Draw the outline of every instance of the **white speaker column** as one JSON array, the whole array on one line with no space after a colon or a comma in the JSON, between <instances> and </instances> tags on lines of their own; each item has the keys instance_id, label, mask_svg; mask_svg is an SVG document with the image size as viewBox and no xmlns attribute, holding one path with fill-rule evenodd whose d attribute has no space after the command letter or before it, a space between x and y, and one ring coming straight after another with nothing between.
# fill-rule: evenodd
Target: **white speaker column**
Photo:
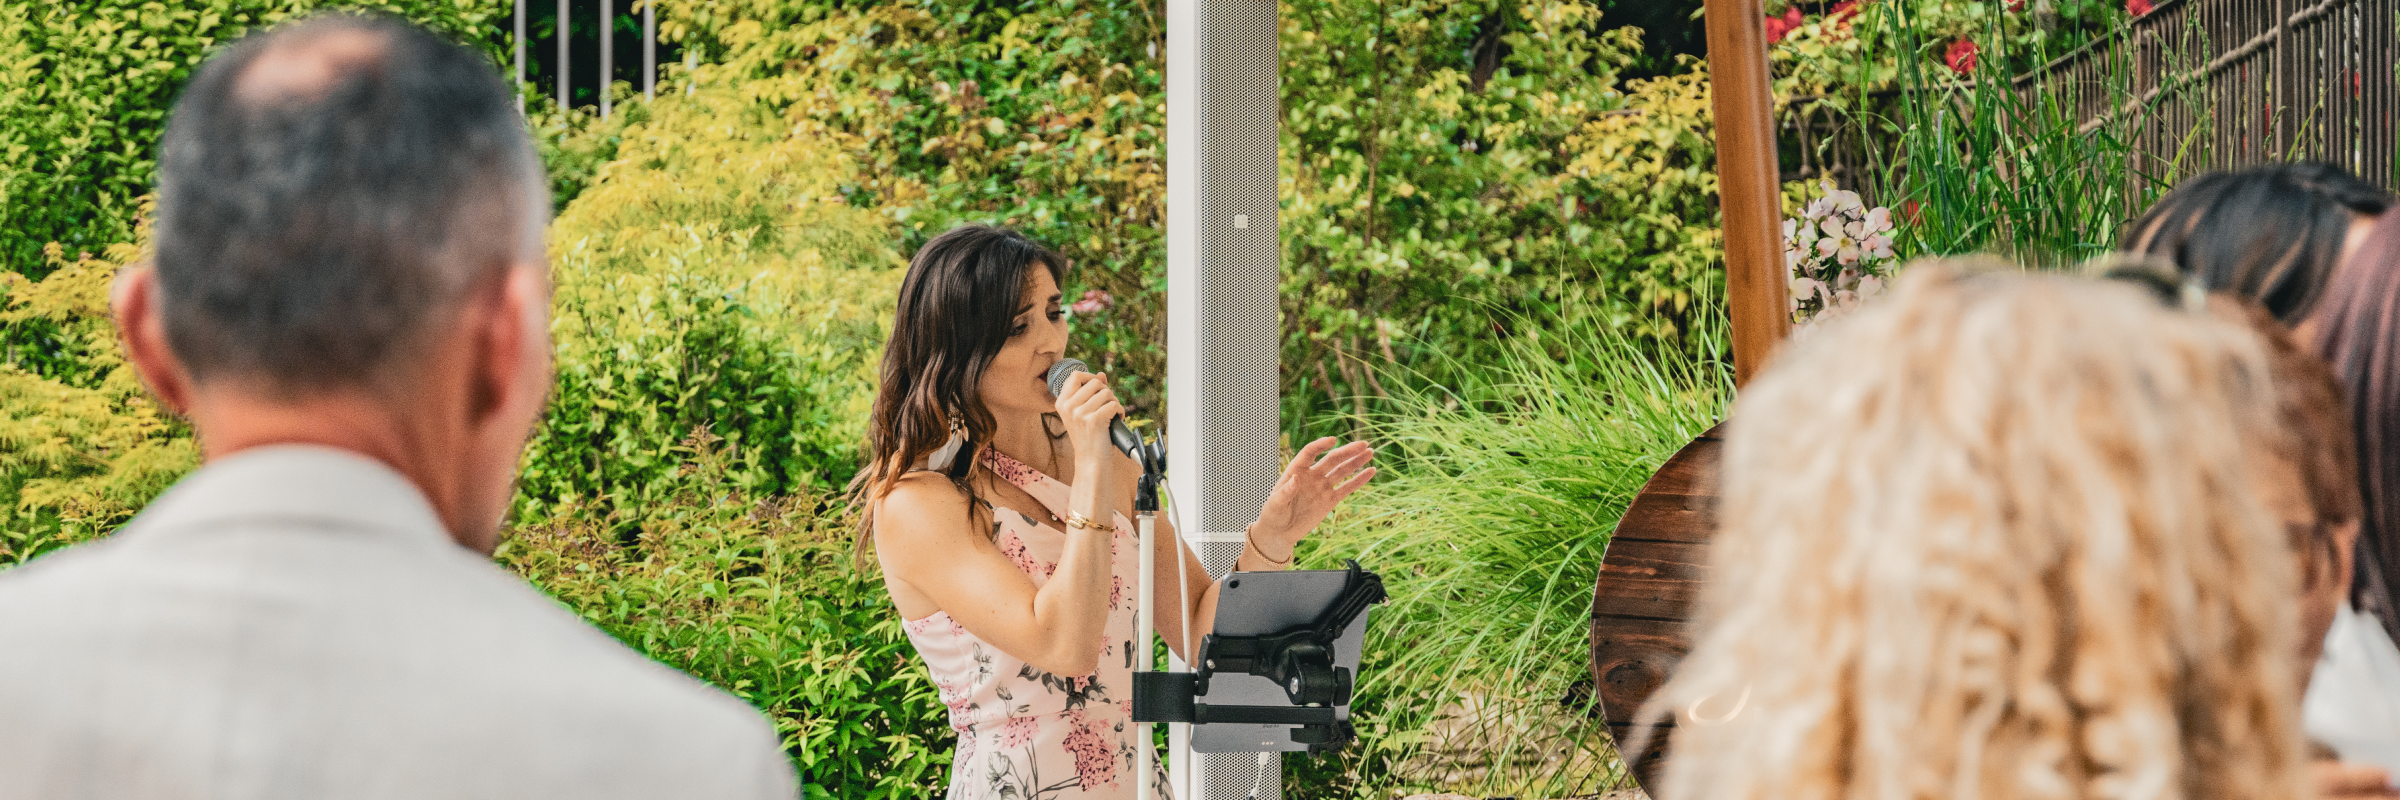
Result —
<instances>
[{"instance_id":1,"label":"white speaker column","mask_svg":"<svg viewBox=\"0 0 2400 800\"><path fill-rule=\"evenodd\" d=\"M1180 506L1181 532L1214 577L1230 571L1244 546L1245 529L1257 517L1280 472L1278 154L1280 111L1277 0L1166 0L1166 112L1168 373L1166 386L1171 489ZM1188 725L1172 725L1170 732L1170 772L1178 800L1240 800L1280 798L1280 759L1270 759L1263 777L1256 754L1194 754L1188 750Z\"/></svg>"}]
</instances>

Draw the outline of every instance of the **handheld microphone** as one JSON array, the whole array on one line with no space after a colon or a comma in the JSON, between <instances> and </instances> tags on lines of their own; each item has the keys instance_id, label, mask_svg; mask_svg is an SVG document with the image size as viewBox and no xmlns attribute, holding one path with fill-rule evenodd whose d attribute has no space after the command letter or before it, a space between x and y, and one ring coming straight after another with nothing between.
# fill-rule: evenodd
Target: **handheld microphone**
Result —
<instances>
[{"instance_id":1,"label":"handheld microphone","mask_svg":"<svg viewBox=\"0 0 2400 800\"><path fill-rule=\"evenodd\" d=\"M1137 460L1142 460L1142 439L1127 426L1124 417L1120 413L1110 424L1110 439L1114 446ZM1054 398L1062 393L1069 378L1074 374L1089 371L1087 364L1079 359L1067 358L1056 362L1047 372L1047 384Z\"/></svg>"}]
</instances>

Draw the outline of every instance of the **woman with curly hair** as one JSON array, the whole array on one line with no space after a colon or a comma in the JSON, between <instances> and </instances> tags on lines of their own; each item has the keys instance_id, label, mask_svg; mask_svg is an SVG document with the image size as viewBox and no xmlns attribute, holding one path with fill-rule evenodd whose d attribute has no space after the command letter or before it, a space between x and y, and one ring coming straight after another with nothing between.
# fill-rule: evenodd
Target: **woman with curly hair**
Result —
<instances>
[{"instance_id":1,"label":"woman with curly hair","mask_svg":"<svg viewBox=\"0 0 2400 800\"><path fill-rule=\"evenodd\" d=\"M1723 509L1692 653L1645 713L1677 718L1662 796L1716 800L1756 798L2298 798L2309 791L2298 709L2305 647L2294 531L2257 487L2287 445L2267 346L2245 325L2202 310L2182 310L2126 283L1932 264L1912 269L1892 297L1799 343L1745 391L1725 445Z\"/></svg>"}]
</instances>

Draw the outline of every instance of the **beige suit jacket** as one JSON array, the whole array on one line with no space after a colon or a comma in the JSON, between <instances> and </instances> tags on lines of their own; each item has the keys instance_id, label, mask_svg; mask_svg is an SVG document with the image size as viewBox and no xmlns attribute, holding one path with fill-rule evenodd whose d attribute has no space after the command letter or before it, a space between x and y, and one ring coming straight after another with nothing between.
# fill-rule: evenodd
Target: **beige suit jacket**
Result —
<instances>
[{"instance_id":1,"label":"beige suit jacket","mask_svg":"<svg viewBox=\"0 0 2400 800\"><path fill-rule=\"evenodd\" d=\"M770 724L746 704L621 646L490 560L453 543L418 489L381 463L328 447L280 446L246 451L212 463L177 485L112 538L62 551L0 574L0 800L232 800L643 798L791 798L792 773Z\"/></svg>"}]
</instances>

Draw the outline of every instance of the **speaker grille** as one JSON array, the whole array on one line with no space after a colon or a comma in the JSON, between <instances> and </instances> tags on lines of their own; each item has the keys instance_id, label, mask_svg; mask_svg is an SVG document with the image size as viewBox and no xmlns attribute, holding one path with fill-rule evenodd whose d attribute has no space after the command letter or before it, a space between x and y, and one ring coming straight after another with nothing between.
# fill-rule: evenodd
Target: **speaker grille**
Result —
<instances>
[{"instance_id":1,"label":"speaker grille","mask_svg":"<svg viewBox=\"0 0 2400 800\"><path fill-rule=\"evenodd\" d=\"M1271 0L1202 2L1200 32L1200 171L1201 354L1202 484L1208 488L1199 509L1201 532L1241 531L1256 517L1274 485L1280 469L1278 160L1279 70L1276 3Z\"/></svg>"},{"instance_id":2,"label":"speaker grille","mask_svg":"<svg viewBox=\"0 0 2400 800\"><path fill-rule=\"evenodd\" d=\"M1257 753L1197 753L1203 777L1199 800L1272 800L1281 796L1280 786L1281 756L1271 756L1267 759L1262 779Z\"/></svg>"}]
</instances>

